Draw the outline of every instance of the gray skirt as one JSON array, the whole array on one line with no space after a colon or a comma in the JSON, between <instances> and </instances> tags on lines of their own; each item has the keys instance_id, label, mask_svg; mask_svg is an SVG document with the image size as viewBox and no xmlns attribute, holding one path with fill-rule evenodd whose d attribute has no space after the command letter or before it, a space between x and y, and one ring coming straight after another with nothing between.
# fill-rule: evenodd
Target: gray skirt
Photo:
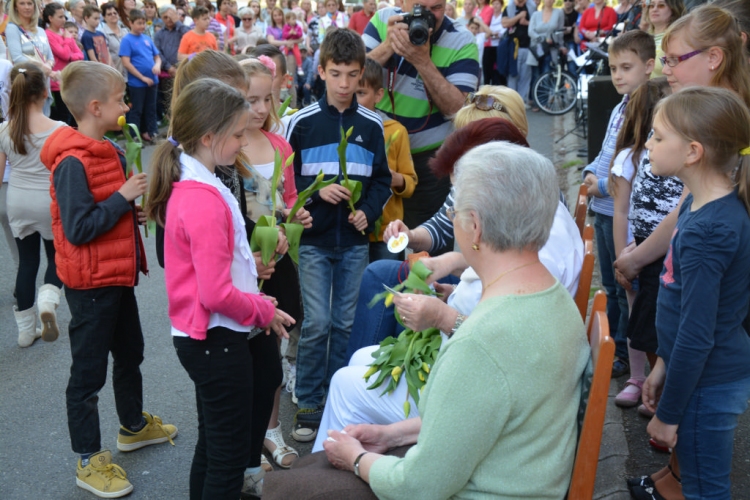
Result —
<instances>
[{"instance_id":1,"label":"gray skirt","mask_svg":"<svg viewBox=\"0 0 750 500\"><path fill-rule=\"evenodd\" d=\"M53 240L50 211L51 197L48 189L25 189L9 185L7 195L7 212L12 233L15 238L22 239L31 234L38 231L44 240Z\"/></svg>"}]
</instances>

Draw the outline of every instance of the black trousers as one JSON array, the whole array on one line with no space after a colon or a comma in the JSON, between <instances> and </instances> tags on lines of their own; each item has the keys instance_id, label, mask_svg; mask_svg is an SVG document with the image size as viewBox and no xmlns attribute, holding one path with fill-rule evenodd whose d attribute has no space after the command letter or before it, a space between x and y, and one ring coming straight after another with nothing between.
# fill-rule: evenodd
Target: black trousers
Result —
<instances>
[{"instance_id":1,"label":"black trousers","mask_svg":"<svg viewBox=\"0 0 750 500\"><path fill-rule=\"evenodd\" d=\"M263 440L272 408L275 390L280 384L282 376L275 337L261 333L248 341L246 335L221 327L208 330L206 340L201 341L183 337L174 337L174 344L179 360L196 386L196 402L198 417L198 436L190 476L190 500L207 499L236 499L240 496L245 468L259 466Z\"/></svg>"},{"instance_id":2,"label":"black trousers","mask_svg":"<svg viewBox=\"0 0 750 500\"><path fill-rule=\"evenodd\" d=\"M40 246L43 241L47 262L47 266L44 278L44 283L54 285L61 289L63 285L56 273L55 254L54 244L52 240L44 240L39 233L34 232L22 239L15 238L19 256L19 264L15 286L18 310L23 311L33 307L35 301L36 281L40 263Z\"/></svg>"},{"instance_id":3,"label":"black trousers","mask_svg":"<svg viewBox=\"0 0 750 500\"><path fill-rule=\"evenodd\" d=\"M66 394L68 423L73 451L80 454L93 453L101 450L101 437L97 404L99 392L106 382L109 352L113 358L113 384L116 408L120 424L129 428L140 424L142 417L142 376L139 368L143 360L144 343L136 300L133 287L105 287L86 290L66 288L66 297L71 313L69 331L72 359L71 372Z\"/></svg>"}]
</instances>

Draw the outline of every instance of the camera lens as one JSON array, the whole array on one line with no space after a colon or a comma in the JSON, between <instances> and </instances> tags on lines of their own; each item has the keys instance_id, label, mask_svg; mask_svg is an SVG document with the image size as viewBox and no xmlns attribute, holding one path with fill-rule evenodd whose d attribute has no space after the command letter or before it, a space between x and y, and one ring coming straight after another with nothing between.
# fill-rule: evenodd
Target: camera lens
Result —
<instances>
[{"instance_id":1,"label":"camera lens","mask_svg":"<svg viewBox=\"0 0 750 500\"><path fill-rule=\"evenodd\" d=\"M423 19L414 19L411 23L409 27L409 36L410 42L414 45L418 46L422 45L426 43L429 37L429 26L427 21Z\"/></svg>"}]
</instances>

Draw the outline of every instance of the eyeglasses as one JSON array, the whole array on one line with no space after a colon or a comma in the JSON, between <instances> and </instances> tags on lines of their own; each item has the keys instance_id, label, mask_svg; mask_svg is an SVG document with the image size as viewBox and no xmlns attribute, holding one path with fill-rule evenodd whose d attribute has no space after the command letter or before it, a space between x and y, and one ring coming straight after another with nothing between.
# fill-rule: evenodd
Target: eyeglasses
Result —
<instances>
[{"instance_id":1,"label":"eyeglasses","mask_svg":"<svg viewBox=\"0 0 750 500\"><path fill-rule=\"evenodd\" d=\"M111 11L104 14L107 16L114 15L118 15L117 11Z\"/></svg>"},{"instance_id":2,"label":"eyeglasses","mask_svg":"<svg viewBox=\"0 0 750 500\"><path fill-rule=\"evenodd\" d=\"M493 110L500 111L504 111L504 106L499 100L492 96L486 95L479 95L472 92L468 94L465 101L465 105L475 104L476 108L485 111Z\"/></svg>"},{"instance_id":3,"label":"eyeglasses","mask_svg":"<svg viewBox=\"0 0 750 500\"><path fill-rule=\"evenodd\" d=\"M703 50L697 50L680 56L675 57L671 57L663 56L659 58L663 66L666 65L670 67L676 67L679 63L689 59L705 51Z\"/></svg>"},{"instance_id":4,"label":"eyeglasses","mask_svg":"<svg viewBox=\"0 0 750 500\"><path fill-rule=\"evenodd\" d=\"M254 19L252 18L243 18L240 20L245 21L251 21Z\"/></svg>"},{"instance_id":5,"label":"eyeglasses","mask_svg":"<svg viewBox=\"0 0 750 500\"><path fill-rule=\"evenodd\" d=\"M455 220L456 212L455 208L451 206L452 207L447 208L446 211L446 215L451 222L453 222Z\"/></svg>"}]
</instances>

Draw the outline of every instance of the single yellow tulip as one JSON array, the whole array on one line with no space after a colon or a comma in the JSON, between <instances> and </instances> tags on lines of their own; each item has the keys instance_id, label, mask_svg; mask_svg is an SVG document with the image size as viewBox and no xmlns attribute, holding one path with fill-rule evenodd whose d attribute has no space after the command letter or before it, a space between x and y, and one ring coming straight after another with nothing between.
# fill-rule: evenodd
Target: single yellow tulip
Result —
<instances>
[{"instance_id":1,"label":"single yellow tulip","mask_svg":"<svg viewBox=\"0 0 750 500\"><path fill-rule=\"evenodd\" d=\"M125 127L127 124L125 116L120 116L118 119L117 124L122 127Z\"/></svg>"}]
</instances>

